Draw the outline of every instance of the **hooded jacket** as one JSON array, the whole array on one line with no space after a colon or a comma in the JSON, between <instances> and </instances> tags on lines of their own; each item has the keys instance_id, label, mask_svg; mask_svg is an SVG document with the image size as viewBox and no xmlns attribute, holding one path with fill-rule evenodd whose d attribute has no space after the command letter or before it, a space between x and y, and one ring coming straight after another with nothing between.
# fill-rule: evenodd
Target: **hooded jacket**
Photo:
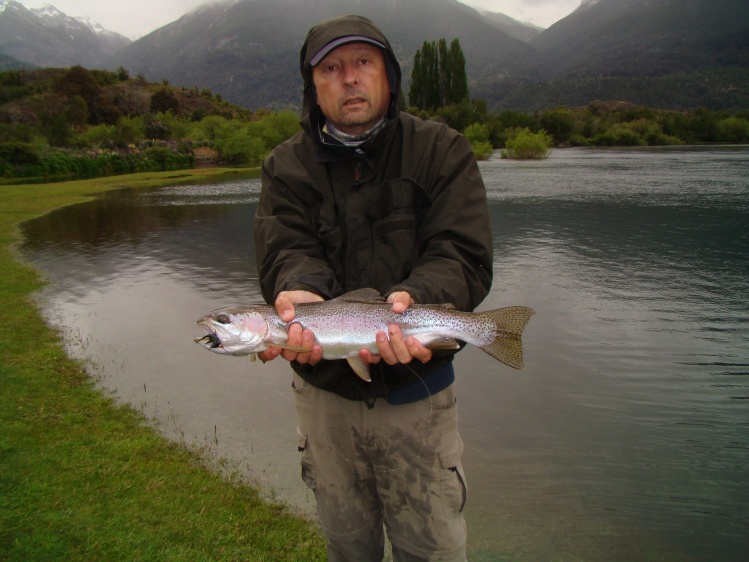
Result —
<instances>
[{"instance_id":1,"label":"hooded jacket","mask_svg":"<svg viewBox=\"0 0 749 562\"><path fill-rule=\"evenodd\" d=\"M402 113L401 70L389 42L370 20L360 16L346 16L325 21L311 29L300 52L300 67L304 82L302 131L273 150L262 165L262 190L255 218L255 243L261 293L268 304L283 290L308 290L330 299L359 288L372 287L384 295L397 291L408 291L416 303L452 303L458 310L471 311L484 299L492 282L492 238L484 185L468 140L449 127ZM325 120L316 101L310 61L330 41L347 36L368 37L384 45L391 96L386 123L375 136L357 148L347 147L323 131ZM293 369L309 383L347 398L372 401L421 380L450 363L455 351L436 350L431 361L390 366L382 362L371 366L372 382L364 382L355 375L345 360L322 360L313 367L292 362Z\"/></svg>"}]
</instances>

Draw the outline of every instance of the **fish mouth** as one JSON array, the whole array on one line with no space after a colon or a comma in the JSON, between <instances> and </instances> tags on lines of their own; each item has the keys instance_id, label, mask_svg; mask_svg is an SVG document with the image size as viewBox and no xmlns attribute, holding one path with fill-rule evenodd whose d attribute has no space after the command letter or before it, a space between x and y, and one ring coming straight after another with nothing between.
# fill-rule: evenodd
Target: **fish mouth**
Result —
<instances>
[{"instance_id":1,"label":"fish mouth","mask_svg":"<svg viewBox=\"0 0 749 562\"><path fill-rule=\"evenodd\" d=\"M215 349L219 348L223 349L223 345L215 332L209 332L209 333L199 338L195 338L194 342L199 344L208 349Z\"/></svg>"}]
</instances>

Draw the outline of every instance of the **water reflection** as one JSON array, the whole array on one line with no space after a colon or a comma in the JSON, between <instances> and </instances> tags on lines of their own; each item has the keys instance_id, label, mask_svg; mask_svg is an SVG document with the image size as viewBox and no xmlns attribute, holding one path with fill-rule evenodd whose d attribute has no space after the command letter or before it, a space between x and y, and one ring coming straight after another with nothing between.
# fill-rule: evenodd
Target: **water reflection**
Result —
<instances>
[{"instance_id":1,"label":"water reflection","mask_svg":"<svg viewBox=\"0 0 749 562\"><path fill-rule=\"evenodd\" d=\"M468 347L458 358L460 408L471 494L468 512L471 560L744 560L749 516L749 237L745 218L749 205L749 149L605 151L565 150L542 162L489 161L481 164L490 197L495 243L495 284L482 308L524 303L538 310L526 333L526 372L497 369L478 351ZM128 191L58 211L25 226L25 254L48 273L52 282L43 297L50 318L75 333L73 352L92 358L103 385L160 420L166 432L212 443L217 431L220 452L245 462L253 477L302 509L311 511L311 500L299 479L294 442L294 413L284 364L251 364L206 353L190 342L199 332L193 322L206 311L229 303L259 301L251 232L259 182L245 180L218 185L178 186L151 192Z\"/></svg>"}]
</instances>

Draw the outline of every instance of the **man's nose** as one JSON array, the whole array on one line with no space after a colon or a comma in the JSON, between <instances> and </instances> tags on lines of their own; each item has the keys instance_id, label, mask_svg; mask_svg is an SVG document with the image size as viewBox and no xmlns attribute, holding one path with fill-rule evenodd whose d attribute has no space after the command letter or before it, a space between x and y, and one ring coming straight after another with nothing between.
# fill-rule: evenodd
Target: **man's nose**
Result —
<instances>
[{"instance_id":1,"label":"man's nose","mask_svg":"<svg viewBox=\"0 0 749 562\"><path fill-rule=\"evenodd\" d=\"M359 81L358 76L358 71L351 65L345 65L343 71L343 78L346 85L352 86L358 84Z\"/></svg>"}]
</instances>

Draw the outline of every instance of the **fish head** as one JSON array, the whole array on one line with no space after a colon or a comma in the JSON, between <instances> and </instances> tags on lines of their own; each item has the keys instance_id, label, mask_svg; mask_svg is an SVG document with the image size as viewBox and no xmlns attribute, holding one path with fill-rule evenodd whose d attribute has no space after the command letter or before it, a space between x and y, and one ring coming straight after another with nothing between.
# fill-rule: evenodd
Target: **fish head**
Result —
<instances>
[{"instance_id":1,"label":"fish head","mask_svg":"<svg viewBox=\"0 0 749 562\"><path fill-rule=\"evenodd\" d=\"M260 312L249 310L222 309L210 313L198 320L198 324L205 330L206 336L193 340L205 348L216 353L234 355L246 355L263 351L269 346L264 341L270 329L265 317Z\"/></svg>"}]
</instances>

